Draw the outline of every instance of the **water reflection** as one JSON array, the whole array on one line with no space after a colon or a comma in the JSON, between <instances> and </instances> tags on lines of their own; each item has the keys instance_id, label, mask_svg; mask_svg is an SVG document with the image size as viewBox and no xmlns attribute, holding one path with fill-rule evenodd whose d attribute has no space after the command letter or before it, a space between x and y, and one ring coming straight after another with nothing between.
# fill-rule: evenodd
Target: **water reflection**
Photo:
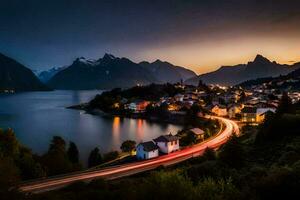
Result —
<instances>
[{"instance_id":1,"label":"water reflection","mask_svg":"<svg viewBox=\"0 0 300 200\"><path fill-rule=\"evenodd\" d=\"M115 117L113 118L112 131L113 140L114 142L112 143L118 143L120 140L120 117Z\"/></svg>"},{"instance_id":2,"label":"water reflection","mask_svg":"<svg viewBox=\"0 0 300 200\"><path fill-rule=\"evenodd\" d=\"M112 150L119 150L120 146L122 142L129 139L138 142L151 140L160 135L168 133L171 131L174 133L182 127L173 125L152 123L141 119L132 119L116 117L106 117L83 114L77 110L65 109L66 106L86 102L95 96L100 91L54 91L50 92L37 92L23 93L12 95L0 95L0 127L4 128L11 127L14 129L19 140L24 144L32 149L36 153L44 153L48 148L49 142L54 135L61 135L67 142L72 141L76 143L80 151L81 159L86 159L91 149L99 147L103 153Z\"/></svg>"}]
</instances>

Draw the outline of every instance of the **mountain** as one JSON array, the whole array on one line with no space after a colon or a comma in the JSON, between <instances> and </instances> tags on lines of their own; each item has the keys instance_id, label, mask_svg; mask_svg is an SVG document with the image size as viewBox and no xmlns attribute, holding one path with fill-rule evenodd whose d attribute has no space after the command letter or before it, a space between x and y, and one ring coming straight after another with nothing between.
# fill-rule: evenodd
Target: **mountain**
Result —
<instances>
[{"instance_id":1,"label":"mountain","mask_svg":"<svg viewBox=\"0 0 300 200\"><path fill-rule=\"evenodd\" d=\"M117 87L125 88L134 86L139 84L144 85L152 83L164 83L169 82L173 83L185 80L196 75L195 73L182 67L172 65L172 64L158 60L152 63L147 62L135 63L126 58L119 58L109 54L105 54L103 57L97 60L89 60L82 57L77 59L68 67L56 73L47 83L51 87L58 89L109 89Z\"/></svg>"},{"instance_id":2,"label":"mountain","mask_svg":"<svg viewBox=\"0 0 300 200\"><path fill-rule=\"evenodd\" d=\"M200 75L192 78L186 81L187 84L198 84L198 81L201 80L209 84L235 85L245 81L259 78L268 77L275 77L281 75L285 75L293 71L299 67L297 64L291 65L285 65L279 64L275 62L272 62L266 58L258 54L253 61L246 64L241 64L233 66L222 66L216 71Z\"/></svg>"},{"instance_id":3,"label":"mountain","mask_svg":"<svg viewBox=\"0 0 300 200\"><path fill-rule=\"evenodd\" d=\"M297 67L297 69L293 71L286 76L288 78L300 78L300 62L293 64L293 65L296 69Z\"/></svg>"},{"instance_id":4,"label":"mountain","mask_svg":"<svg viewBox=\"0 0 300 200\"><path fill-rule=\"evenodd\" d=\"M248 80L237 85L245 88L250 88L256 86L265 86L269 89L273 88L274 89L287 89L290 91L294 89L299 90L300 88L300 61L299 63L295 63L292 67L297 69L293 71L284 76L282 75L275 77L269 77L261 78L250 80Z\"/></svg>"},{"instance_id":5,"label":"mountain","mask_svg":"<svg viewBox=\"0 0 300 200\"><path fill-rule=\"evenodd\" d=\"M74 89L78 90L85 89L109 89L117 87L122 87L124 88L133 86L139 84L143 85L152 83L157 81L153 75L139 65L126 58L119 58L109 54L105 54L103 57L97 60L88 60L82 57L77 59L67 68L62 70L56 74L49 80L47 84L51 87L57 89Z\"/></svg>"},{"instance_id":6,"label":"mountain","mask_svg":"<svg viewBox=\"0 0 300 200\"><path fill-rule=\"evenodd\" d=\"M157 61L150 63L145 61L140 63L139 64L144 68L154 75L156 79L160 82L167 82L174 83L182 81L180 80L184 81L197 75L194 72L183 67L177 66L172 65L171 63L165 62L159 60L155 60Z\"/></svg>"},{"instance_id":7,"label":"mountain","mask_svg":"<svg viewBox=\"0 0 300 200\"><path fill-rule=\"evenodd\" d=\"M48 70L43 71L35 73L36 75L40 80L41 81L44 83L47 83L54 75L63 70L67 68L65 67L56 67L52 68Z\"/></svg>"},{"instance_id":8,"label":"mountain","mask_svg":"<svg viewBox=\"0 0 300 200\"><path fill-rule=\"evenodd\" d=\"M48 88L42 83L39 80L30 69L27 68L13 59L6 56L0 53L0 92L5 90L24 91L33 91L48 90Z\"/></svg>"}]
</instances>

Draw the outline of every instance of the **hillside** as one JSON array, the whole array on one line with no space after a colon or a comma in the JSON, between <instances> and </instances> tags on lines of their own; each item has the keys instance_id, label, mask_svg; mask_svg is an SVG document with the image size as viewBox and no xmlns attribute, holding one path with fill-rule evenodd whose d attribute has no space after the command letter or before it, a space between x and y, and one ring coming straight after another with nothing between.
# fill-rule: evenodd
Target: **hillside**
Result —
<instances>
[{"instance_id":1,"label":"hillside","mask_svg":"<svg viewBox=\"0 0 300 200\"><path fill-rule=\"evenodd\" d=\"M262 78L250 80L243 82L237 85L247 88L251 88L249 87L264 85L270 89L272 88L277 89L287 89L290 91L295 90L299 90L300 88L300 69L297 69L284 76L270 77ZM296 67L300 67L300 63L297 63L293 65Z\"/></svg>"},{"instance_id":2,"label":"hillside","mask_svg":"<svg viewBox=\"0 0 300 200\"><path fill-rule=\"evenodd\" d=\"M285 65L279 64L275 62L272 62L266 58L258 54L253 61L246 64L241 64L233 66L224 66L213 72L208 73L197 76L199 77L194 77L186 81L186 83L191 84L197 84L199 80L201 80L209 84L235 85L245 81L259 78L270 77L275 77L281 75L286 75L291 72L300 67L300 64L289 65Z\"/></svg>"},{"instance_id":3,"label":"hillside","mask_svg":"<svg viewBox=\"0 0 300 200\"><path fill-rule=\"evenodd\" d=\"M0 53L0 91L10 90L19 92L20 91L33 91L48 90L48 88L42 83L41 83L31 70L27 68L23 65L13 59L6 56Z\"/></svg>"},{"instance_id":4,"label":"hillside","mask_svg":"<svg viewBox=\"0 0 300 200\"><path fill-rule=\"evenodd\" d=\"M183 67L177 66L172 65L171 63L165 62L159 60L155 60L157 61L150 63L145 61L140 63L139 64L155 76L155 77L158 81L162 83L166 82L173 83L180 82L181 80L184 81L197 75L194 72Z\"/></svg>"},{"instance_id":5,"label":"hillside","mask_svg":"<svg viewBox=\"0 0 300 200\"><path fill-rule=\"evenodd\" d=\"M56 67L52 68L48 70L42 71L38 73L36 73L36 75L39 79L41 82L46 83L55 75L59 72L66 68L67 67Z\"/></svg>"},{"instance_id":6,"label":"hillside","mask_svg":"<svg viewBox=\"0 0 300 200\"><path fill-rule=\"evenodd\" d=\"M88 60L84 58L78 58L74 61L72 65L63 70L59 72L53 77L52 77L48 83L48 85L56 89L79 89L77 90L86 89L105 89L119 87L128 87L139 84L148 84L156 81L155 78L144 70L137 64L125 58L117 58L109 54L105 54L104 57L97 60Z\"/></svg>"},{"instance_id":7,"label":"hillside","mask_svg":"<svg viewBox=\"0 0 300 200\"><path fill-rule=\"evenodd\" d=\"M109 54L105 54L104 57L97 60L88 60L82 57L77 59L68 67L58 72L51 78L47 84L51 87L57 89L74 89L78 90L83 89L109 89L118 87L125 88L131 87L137 85L146 85L152 83L161 83L172 82L172 83L187 79L195 75L195 73L182 67L175 66L167 62L157 61L152 63L144 62L137 64L126 58L119 58Z\"/></svg>"}]
</instances>

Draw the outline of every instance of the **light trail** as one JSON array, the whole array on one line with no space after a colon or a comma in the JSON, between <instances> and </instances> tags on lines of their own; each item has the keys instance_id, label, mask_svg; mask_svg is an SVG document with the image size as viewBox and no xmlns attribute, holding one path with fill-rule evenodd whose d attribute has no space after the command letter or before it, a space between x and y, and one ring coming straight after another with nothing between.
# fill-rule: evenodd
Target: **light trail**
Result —
<instances>
[{"instance_id":1,"label":"light trail","mask_svg":"<svg viewBox=\"0 0 300 200\"><path fill-rule=\"evenodd\" d=\"M237 124L233 121L225 118L212 116L212 118L219 120L223 124L224 128L215 136L199 144L165 155L149 160L142 161L116 166L111 167L104 169L100 169L92 171L87 171L70 174L39 180L28 182L21 185L19 189L24 192L42 192L56 189L72 183L78 181L86 181L98 178L110 179L114 179L146 171L157 168L159 166L166 166L178 163L191 158L202 155L207 147L215 149L219 148L222 144L226 143L230 136L234 133L239 134L239 128Z\"/></svg>"}]
</instances>

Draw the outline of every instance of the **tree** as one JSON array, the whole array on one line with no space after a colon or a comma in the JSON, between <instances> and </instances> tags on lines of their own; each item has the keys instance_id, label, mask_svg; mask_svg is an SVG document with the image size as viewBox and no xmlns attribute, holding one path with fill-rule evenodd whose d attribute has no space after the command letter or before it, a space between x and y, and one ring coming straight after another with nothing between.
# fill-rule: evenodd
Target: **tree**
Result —
<instances>
[{"instance_id":1,"label":"tree","mask_svg":"<svg viewBox=\"0 0 300 200\"><path fill-rule=\"evenodd\" d=\"M8 157L4 157L0 155L0 190L5 190L14 185L18 183L20 179L20 174L19 170L12 159Z\"/></svg>"},{"instance_id":2,"label":"tree","mask_svg":"<svg viewBox=\"0 0 300 200\"><path fill-rule=\"evenodd\" d=\"M135 149L136 145L136 142L131 140L127 140L123 142L120 148L123 152L131 152Z\"/></svg>"},{"instance_id":3,"label":"tree","mask_svg":"<svg viewBox=\"0 0 300 200\"><path fill-rule=\"evenodd\" d=\"M245 154L244 149L238 137L234 134L233 134L228 141L222 148L219 155L220 160L224 163L231 167L236 168L241 168L244 164L244 160Z\"/></svg>"},{"instance_id":4,"label":"tree","mask_svg":"<svg viewBox=\"0 0 300 200\"><path fill-rule=\"evenodd\" d=\"M207 147L204 152L203 154L203 158L206 160L216 160L216 152L211 148Z\"/></svg>"},{"instance_id":5,"label":"tree","mask_svg":"<svg viewBox=\"0 0 300 200\"><path fill-rule=\"evenodd\" d=\"M292 110L292 104L291 100L286 92L285 91L282 95L279 105L276 111L276 116L280 116L284 114L285 113L290 113Z\"/></svg>"},{"instance_id":6,"label":"tree","mask_svg":"<svg viewBox=\"0 0 300 200\"><path fill-rule=\"evenodd\" d=\"M32 154L31 150L25 147L21 147L20 149L20 153L17 159L15 159L15 162L19 169L20 169L20 173L22 180L34 179L35 178L45 177L46 176L46 172L45 171L39 162L38 163Z\"/></svg>"},{"instance_id":7,"label":"tree","mask_svg":"<svg viewBox=\"0 0 300 200\"><path fill-rule=\"evenodd\" d=\"M79 152L77 147L75 143L74 142L70 142L69 147L67 152L69 160L74 164L78 164L79 162Z\"/></svg>"},{"instance_id":8,"label":"tree","mask_svg":"<svg viewBox=\"0 0 300 200\"><path fill-rule=\"evenodd\" d=\"M239 102L244 102L246 98L246 94L243 90L240 95Z\"/></svg>"},{"instance_id":9,"label":"tree","mask_svg":"<svg viewBox=\"0 0 300 200\"><path fill-rule=\"evenodd\" d=\"M137 197L144 199L153 199L151 200L158 199L184 199L188 200L191 199L195 199L194 194L193 182L184 175L183 175L178 171L174 170L169 172L162 171L153 173L143 181L136 185Z\"/></svg>"},{"instance_id":10,"label":"tree","mask_svg":"<svg viewBox=\"0 0 300 200\"><path fill-rule=\"evenodd\" d=\"M201 106L195 103L194 103L189 110L188 110L186 115L185 116L185 121L186 125L190 125L195 126L197 123L198 118L199 120L198 113L201 112L203 110Z\"/></svg>"},{"instance_id":11,"label":"tree","mask_svg":"<svg viewBox=\"0 0 300 200\"><path fill-rule=\"evenodd\" d=\"M207 93L211 92L210 91L209 87L201 80L199 80L198 84L198 88L201 90L203 90Z\"/></svg>"},{"instance_id":12,"label":"tree","mask_svg":"<svg viewBox=\"0 0 300 200\"><path fill-rule=\"evenodd\" d=\"M269 139L273 139L268 135L272 133L273 124L276 119L273 113L266 113L265 115L264 122L260 125L259 130L256 136L255 141L256 143L262 142L269 138Z\"/></svg>"},{"instance_id":13,"label":"tree","mask_svg":"<svg viewBox=\"0 0 300 200\"><path fill-rule=\"evenodd\" d=\"M8 129L4 131L1 128L0 133L0 150L1 152L4 156L15 157L17 156L19 152L19 148L20 146L18 141L17 140L13 130L9 128L10 129Z\"/></svg>"},{"instance_id":14,"label":"tree","mask_svg":"<svg viewBox=\"0 0 300 200\"><path fill-rule=\"evenodd\" d=\"M105 154L104 154L103 158L103 162L107 162L117 159L119 155L119 152L117 151L112 151L110 152L109 152Z\"/></svg>"},{"instance_id":15,"label":"tree","mask_svg":"<svg viewBox=\"0 0 300 200\"><path fill-rule=\"evenodd\" d=\"M49 148L49 151L56 151L65 152L66 148L66 144L64 140L64 139L59 136L54 136L52 140L51 141Z\"/></svg>"},{"instance_id":16,"label":"tree","mask_svg":"<svg viewBox=\"0 0 300 200\"><path fill-rule=\"evenodd\" d=\"M102 157L100 153L99 148L96 147L96 148L91 151L88 159L88 167L93 167L101 164L103 160L102 161Z\"/></svg>"},{"instance_id":17,"label":"tree","mask_svg":"<svg viewBox=\"0 0 300 200\"><path fill-rule=\"evenodd\" d=\"M196 190L195 192L196 196L195 199L211 200L212 199L216 200L233 199L239 199L241 198L241 194L237 188L234 185L231 180L231 179L226 180L220 179L221 180L217 180L210 178L205 178L203 181L199 182L200 183L196 186Z\"/></svg>"},{"instance_id":18,"label":"tree","mask_svg":"<svg viewBox=\"0 0 300 200\"><path fill-rule=\"evenodd\" d=\"M69 160L66 151L66 144L64 140L59 136L54 136L52 140L51 141L48 152L44 155L42 157L42 164L47 168L49 176L50 175L56 175L69 172L73 171L72 164Z\"/></svg>"},{"instance_id":19,"label":"tree","mask_svg":"<svg viewBox=\"0 0 300 200\"><path fill-rule=\"evenodd\" d=\"M197 143L197 137L194 132L190 131L186 131L185 133L184 131L184 135L183 133L180 139L180 145L185 146L187 146Z\"/></svg>"}]
</instances>

